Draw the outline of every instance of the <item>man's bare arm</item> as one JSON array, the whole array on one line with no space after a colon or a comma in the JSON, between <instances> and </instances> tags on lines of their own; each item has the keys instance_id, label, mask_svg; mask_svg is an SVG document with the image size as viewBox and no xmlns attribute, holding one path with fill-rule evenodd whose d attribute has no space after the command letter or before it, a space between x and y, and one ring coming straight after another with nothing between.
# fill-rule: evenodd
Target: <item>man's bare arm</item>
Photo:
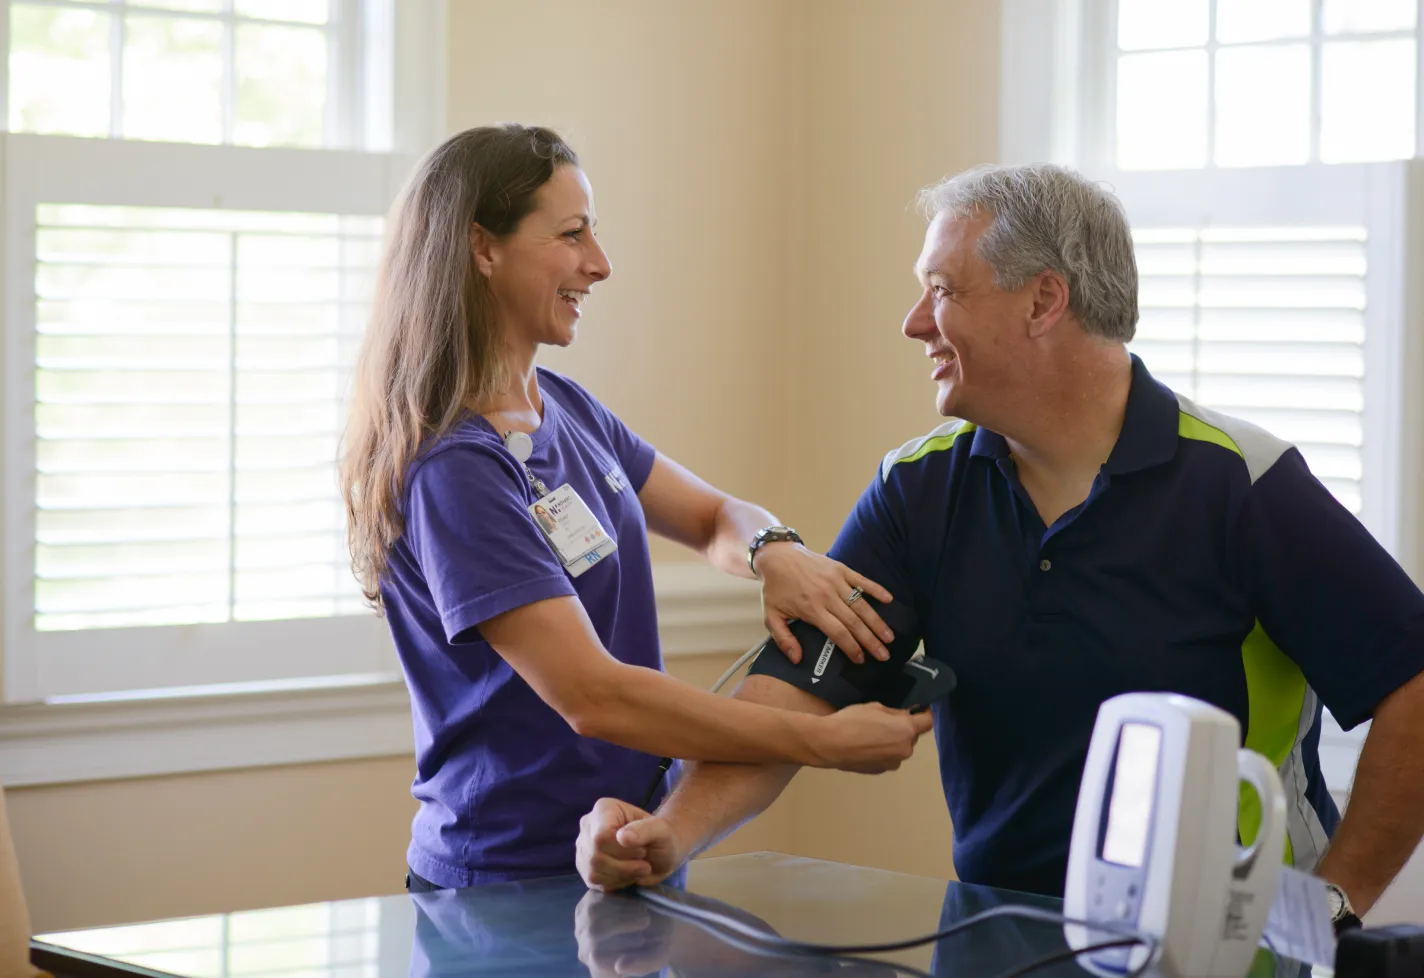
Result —
<instances>
[{"instance_id":1,"label":"man's bare arm","mask_svg":"<svg viewBox=\"0 0 1424 978\"><path fill-rule=\"evenodd\" d=\"M800 766L778 762L761 764L698 762L690 764L673 793L653 816L620 799L603 798L582 818L576 848L576 866L588 886L610 892L634 885L654 885L678 869L683 863L767 808L785 788ZM767 676L753 675L744 680L733 696L751 703L822 715L832 712L831 705L783 681Z\"/></svg>"},{"instance_id":2,"label":"man's bare arm","mask_svg":"<svg viewBox=\"0 0 1424 978\"><path fill-rule=\"evenodd\" d=\"M1317 870L1320 876L1341 886L1361 917L1370 909L1414 852L1424 831L1424 673L1395 691L1378 706L1358 764L1347 813L1338 828L1330 848Z\"/></svg>"},{"instance_id":3,"label":"man's bare arm","mask_svg":"<svg viewBox=\"0 0 1424 978\"><path fill-rule=\"evenodd\" d=\"M801 766L789 763L745 764L694 761L656 814L670 824L687 859L710 847L771 805L794 777ZM752 675L745 679L734 694L736 698L763 705L821 715L833 712L832 706L810 693L768 676Z\"/></svg>"}]
</instances>

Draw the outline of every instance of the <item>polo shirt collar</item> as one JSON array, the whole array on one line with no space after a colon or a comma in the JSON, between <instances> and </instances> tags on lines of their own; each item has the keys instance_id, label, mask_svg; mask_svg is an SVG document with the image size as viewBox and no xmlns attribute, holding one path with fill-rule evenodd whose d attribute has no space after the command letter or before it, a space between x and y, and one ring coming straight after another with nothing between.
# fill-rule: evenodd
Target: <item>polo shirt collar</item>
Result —
<instances>
[{"instance_id":1,"label":"polo shirt collar","mask_svg":"<svg viewBox=\"0 0 1424 978\"><path fill-rule=\"evenodd\" d=\"M1144 470L1165 463L1174 457L1177 450L1180 406L1174 393L1152 377L1143 362L1134 354L1132 358L1132 379L1122 428L1103 470L1108 476Z\"/></svg>"},{"instance_id":2,"label":"polo shirt collar","mask_svg":"<svg viewBox=\"0 0 1424 978\"><path fill-rule=\"evenodd\" d=\"M1153 378L1138 356L1132 354L1132 377L1122 430L1102 470L1109 476L1144 470L1165 463L1175 456L1178 441L1179 407L1175 394ZM1007 441L1001 434L979 427L974 434L970 455L1002 460L1010 455Z\"/></svg>"}]
</instances>

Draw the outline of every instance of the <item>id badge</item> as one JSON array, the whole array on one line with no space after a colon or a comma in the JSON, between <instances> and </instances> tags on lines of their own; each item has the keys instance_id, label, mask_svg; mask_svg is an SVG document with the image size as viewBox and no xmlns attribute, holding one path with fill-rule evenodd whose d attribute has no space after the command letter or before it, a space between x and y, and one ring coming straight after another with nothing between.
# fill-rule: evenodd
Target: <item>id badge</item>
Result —
<instances>
[{"instance_id":1,"label":"id badge","mask_svg":"<svg viewBox=\"0 0 1424 978\"><path fill-rule=\"evenodd\" d=\"M616 542L606 532L575 490L568 484L564 484L528 507L530 513L550 544L567 572L575 578L616 550Z\"/></svg>"}]
</instances>

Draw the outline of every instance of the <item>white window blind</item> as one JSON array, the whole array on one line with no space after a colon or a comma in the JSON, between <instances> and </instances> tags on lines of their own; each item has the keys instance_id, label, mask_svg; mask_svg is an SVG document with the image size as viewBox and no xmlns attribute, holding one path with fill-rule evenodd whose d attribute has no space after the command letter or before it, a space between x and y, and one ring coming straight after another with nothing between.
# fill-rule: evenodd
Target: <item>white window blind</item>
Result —
<instances>
[{"instance_id":1,"label":"white window blind","mask_svg":"<svg viewBox=\"0 0 1424 978\"><path fill-rule=\"evenodd\" d=\"M382 219L299 213L43 204L37 210L35 273L35 559L34 626L37 631L316 617L361 612L360 594L351 574L333 468L349 374L364 329Z\"/></svg>"},{"instance_id":2,"label":"white window blind","mask_svg":"<svg viewBox=\"0 0 1424 978\"><path fill-rule=\"evenodd\" d=\"M1364 441L1367 244L1365 228L1355 226L1293 227L1138 228L1134 235L1139 268L1141 317L1134 349L1158 379L1201 404L1255 423L1299 447L1312 471L1353 514L1361 515Z\"/></svg>"}]
</instances>

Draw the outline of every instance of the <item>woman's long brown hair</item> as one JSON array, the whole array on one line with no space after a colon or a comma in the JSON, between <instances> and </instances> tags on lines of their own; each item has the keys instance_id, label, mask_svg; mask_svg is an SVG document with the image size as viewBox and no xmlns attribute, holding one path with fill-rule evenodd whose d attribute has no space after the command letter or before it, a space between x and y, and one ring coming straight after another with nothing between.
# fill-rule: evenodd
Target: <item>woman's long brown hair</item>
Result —
<instances>
[{"instance_id":1,"label":"woman's long brown hair","mask_svg":"<svg viewBox=\"0 0 1424 978\"><path fill-rule=\"evenodd\" d=\"M469 410L488 403L505 378L501 344L487 280L475 269L471 244L476 223L497 238L510 234L535 206L535 195L560 165L579 165L575 152L554 132L544 128L510 124L470 129L453 136L423 160L393 210L375 292L372 316L355 369L352 401L339 465L352 567L367 600L379 612L383 610L379 586L392 548L404 530L401 506L406 471L424 447L448 431Z\"/></svg>"}]
</instances>

